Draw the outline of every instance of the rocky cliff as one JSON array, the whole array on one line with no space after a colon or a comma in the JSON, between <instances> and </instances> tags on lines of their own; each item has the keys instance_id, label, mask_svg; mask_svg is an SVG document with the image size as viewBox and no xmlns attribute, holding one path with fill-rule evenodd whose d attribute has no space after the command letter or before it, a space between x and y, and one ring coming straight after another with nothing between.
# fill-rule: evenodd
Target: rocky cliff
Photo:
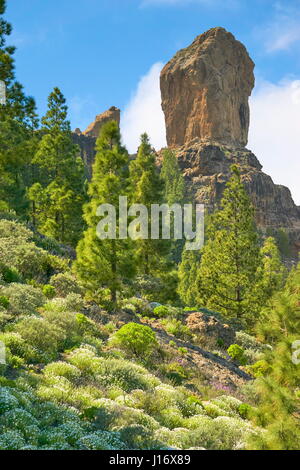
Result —
<instances>
[{"instance_id":1,"label":"rocky cliff","mask_svg":"<svg viewBox=\"0 0 300 470\"><path fill-rule=\"evenodd\" d=\"M100 131L102 127L106 122L114 120L115 121L120 125L120 109L117 108L113 106L103 113L96 116L94 122L91 123L83 133L85 136L97 138L99 135Z\"/></svg>"},{"instance_id":2,"label":"rocky cliff","mask_svg":"<svg viewBox=\"0 0 300 470\"><path fill-rule=\"evenodd\" d=\"M209 210L213 210L220 200L227 181L230 177L230 168L232 164L238 164L244 182L256 209L256 222L263 231L267 229L277 230L283 228L289 235L294 252L300 251L300 208L296 206L288 188L274 184L271 178L262 171L262 166L254 154L245 147L248 139L249 117L249 108L248 99L254 86L253 63L243 45L235 39L233 35L222 28L214 28L196 38L192 45L178 52L162 70L161 79L162 106L165 116L168 145L174 149L185 177L190 198L205 204Z\"/></svg>"},{"instance_id":3,"label":"rocky cliff","mask_svg":"<svg viewBox=\"0 0 300 470\"><path fill-rule=\"evenodd\" d=\"M197 37L189 47L178 52L172 60L168 62L162 71L161 78L162 109L165 113L167 140L169 146L180 146L188 143L196 138L209 142L213 141L236 146L243 146L247 144L249 124L249 107L248 100L254 86L254 64L250 58L245 47L223 28L215 28Z\"/></svg>"}]
</instances>

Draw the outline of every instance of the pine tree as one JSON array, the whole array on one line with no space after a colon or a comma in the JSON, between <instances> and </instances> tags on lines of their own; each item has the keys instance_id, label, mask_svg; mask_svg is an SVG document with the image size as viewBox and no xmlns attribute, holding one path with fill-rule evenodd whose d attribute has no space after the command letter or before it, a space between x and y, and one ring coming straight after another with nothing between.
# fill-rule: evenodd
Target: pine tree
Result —
<instances>
[{"instance_id":1,"label":"pine tree","mask_svg":"<svg viewBox=\"0 0 300 470\"><path fill-rule=\"evenodd\" d=\"M88 190L89 201L84 208L84 217L88 227L78 245L77 250L77 260L74 265L75 272L92 296L96 297L104 288L109 289L111 301L115 307L117 299L117 293L121 288L123 279L130 279L134 274L134 264L131 239L118 239L118 229L116 233L116 239L99 239L96 230L100 218L96 215L98 206L105 204L110 204L115 208L117 220L119 220L119 196L128 196L129 174L129 157L127 151L121 144L121 138L118 126L115 121L110 121L103 126L96 144L96 154L91 181Z\"/></svg>"},{"instance_id":2,"label":"pine tree","mask_svg":"<svg viewBox=\"0 0 300 470\"><path fill-rule=\"evenodd\" d=\"M175 203L182 204L185 198L185 185L184 178L181 171L175 153L168 149L163 152L163 160L162 165L161 176L165 184L165 188L164 197L165 201L170 205Z\"/></svg>"},{"instance_id":3,"label":"pine tree","mask_svg":"<svg viewBox=\"0 0 300 470\"><path fill-rule=\"evenodd\" d=\"M26 216L28 206L28 202L26 196L26 188L31 182L30 178L31 176L30 163L35 151L38 139L36 131L38 124L35 103L32 97L26 97L23 91L22 85L15 81L14 68L15 68L13 55L16 48L6 45L7 38L11 33L12 29L11 25L4 20L2 16L5 11L6 1L0 0L0 80L4 82L6 89L6 103L0 106L0 199L2 199L2 207L6 206L8 210L14 210L19 216Z\"/></svg>"},{"instance_id":4,"label":"pine tree","mask_svg":"<svg viewBox=\"0 0 300 470\"><path fill-rule=\"evenodd\" d=\"M300 351L299 339L300 323L300 264L297 270L292 271L289 277L285 288L282 292L276 293L270 304L263 312L257 327L258 338L267 342L274 348L265 354L266 370L264 375L256 380L254 384L259 403L253 417L255 423L265 428L265 432L252 437L249 443L249 449L270 450L300 450L300 397L299 393L300 381L299 365Z\"/></svg>"},{"instance_id":5,"label":"pine tree","mask_svg":"<svg viewBox=\"0 0 300 470\"><path fill-rule=\"evenodd\" d=\"M210 238L204 247L197 277L198 297L198 302L229 317L237 319L241 322L247 321L246 317L251 313L252 317L258 309L257 298L252 294L258 280L257 273L261 260L258 238L254 222L254 211L252 205L243 185L238 169L234 166L232 170L233 176L227 184L221 203L221 209L214 214L209 231Z\"/></svg>"},{"instance_id":6,"label":"pine tree","mask_svg":"<svg viewBox=\"0 0 300 470\"><path fill-rule=\"evenodd\" d=\"M193 308L197 305L197 283L196 285L197 276L200 260L200 251L190 250L184 249L181 262L179 265L178 272L179 283L178 286L178 292L182 301L183 301L186 306Z\"/></svg>"},{"instance_id":7,"label":"pine tree","mask_svg":"<svg viewBox=\"0 0 300 470\"><path fill-rule=\"evenodd\" d=\"M10 46L6 46L6 37L10 35L12 31L12 26L8 22L4 20L3 16L6 10L6 0L0 0L0 80L5 81L6 86L8 87L14 79L14 62L13 55L15 51L15 48Z\"/></svg>"},{"instance_id":8,"label":"pine tree","mask_svg":"<svg viewBox=\"0 0 300 470\"><path fill-rule=\"evenodd\" d=\"M281 261L281 256L275 240L274 238L268 237L264 242L262 249L261 247L262 263L258 270L258 277L259 281L256 287L257 296L261 298L261 304L265 305L275 292L282 290L286 276L286 270Z\"/></svg>"},{"instance_id":9,"label":"pine tree","mask_svg":"<svg viewBox=\"0 0 300 470\"><path fill-rule=\"evenodd\" d=\"M67 118L67 108L65 99L59 89L55 88L48 98L48 111L42 119L42 132L43 136L40 141L33 162L36 167L36 174L37 182L30 187L28 194L32 204L32 221L39 229L43 233L64 243L76 244L81 234L83 226L82 213L82 207L84 200L84 183L85 179L83 163L78 154L78 148L73 144L69 122Z\"/></svg>"},{"instance_id":10,"label":"pine tree","mask_svg":"<svg viewBox=\"0 0 300 470\"><path fill-rule=\"evenodd\" d=\"M137 157L130 165L131 195L133 204L142 204L148 209L148 239L139 239L134 241L135 255L140 273L147 275L153 274L161 268L165 257L169 250L169 242L165 240L155 240L150 238L151 204L163 204L163 183L160 177L155 161L155 156L146 133L141 136L141 143L139 147Z\"/></svg>"}]
</instances>

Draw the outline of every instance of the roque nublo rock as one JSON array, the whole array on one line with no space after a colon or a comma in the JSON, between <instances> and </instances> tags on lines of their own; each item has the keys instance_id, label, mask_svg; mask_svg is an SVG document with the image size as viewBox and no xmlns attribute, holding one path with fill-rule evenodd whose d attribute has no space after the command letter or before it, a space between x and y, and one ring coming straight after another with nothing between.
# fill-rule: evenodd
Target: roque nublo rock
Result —
<instances>
[{"instance_id":1,"label":"roque nublo rock","mask_svg":"<svg viewBox=\"0 0 300 470\"><path fill-rule=\"evenodd\" d=\"M214 28L197 37L190 46L179 51L164 67L161 74L162 107L165 114L167 140L168 146L176 147L187 144L196 138L208 142L217 142L235 146L243 146L247 144L249 124L249 107L248 100L254 86L254 64L249 56L245 47L223 28Z\"/></svg>"},{"instance_id":2,"label":"roque nublo rock","mask_svg":"<svg viewBox=\"0 0 300 470\"><path fill-rule=\"evenodd\" d=\"M214 28L197 37L190 46L180 51L166 64L161 73L161 83L162 105L165 117L168 146L174 149L185 178L189 199L204 204L210 212L216 208L222 196L225 186L231 175L231 164L238 165L246 188L256 209L256 223L262 231L284 229L288 235L295 255L300 249L300 208L296 206L288 188L274 184L273 179L262 171L262 166L254 154L246 148L250 118L248 99L254 86L254 64L249 56L245 47L223 28Z\"/></svg>"}]
</instances>

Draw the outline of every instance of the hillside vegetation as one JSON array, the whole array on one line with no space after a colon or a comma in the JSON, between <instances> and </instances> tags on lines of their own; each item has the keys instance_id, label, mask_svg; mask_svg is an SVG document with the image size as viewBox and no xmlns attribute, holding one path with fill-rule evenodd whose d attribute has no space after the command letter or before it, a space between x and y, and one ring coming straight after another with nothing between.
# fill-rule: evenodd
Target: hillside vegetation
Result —
<instances>
[{"instance_id":1,"label":"hillside vegetation","mask_svg":"<svg viewBox=\"0 0 300 470\"><path fill-rule=\"evenodd\" d=\"M258 231L254 221L254 210L243 184L238 166L234 165L220 205L213 213L205 213L205 242L202 248L194 251L173 233L171 239L139 237L142 223L129 217L135 237L120 237L120 228L104 224L98 209L103 203L112 205L119 220L119 196L126 196L130 204L142 204L149 224L151 204L191 203L175 153L168 149L161 152L161 167L157 164L156 155L146 134L142 135L136 158L132 159L123 145L119 127L115 121L107 122L102 128L96 144L96 154L90 181L72 137L65 97L57 87L49 94L47 111L39 123L33 98L26 96L21 85L15 80L14 48L5 44L12 27L4 20L5 0L0 0L0 78L6 84L7 102L0 105L0 450L141 449L300 449L300 379L299 366L300 298L300 266L295 264L289 272L283 263L279 240ZM106 227L106 237L99 236L99 223ZM280 241L286 241L286 233L280 232ZM175 224L171 216L172 233Z\"/></svg>"}]
</instances>

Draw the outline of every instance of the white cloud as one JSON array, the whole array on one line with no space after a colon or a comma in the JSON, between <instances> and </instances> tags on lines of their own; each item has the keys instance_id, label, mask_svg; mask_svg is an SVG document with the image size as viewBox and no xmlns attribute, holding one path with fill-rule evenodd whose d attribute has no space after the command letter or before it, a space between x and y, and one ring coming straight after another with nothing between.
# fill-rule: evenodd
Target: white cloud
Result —
<instances>
[{"instance_id":1,"label":"white cloud","mask_svg":"<svg viewBox=\"0 0 300 470\"><path fill-rule=\"evenodd\" d=\"M299 183L300 167L300 135L299 131L300 119L300 80L284 80L276 84L263 81L259 83L251 100L251 123L248 147L253 151L264 166L264 171L272 177L275 183L287 186L291 191L296 203L300 205L300 187Z\"/></svg>"},{"instance_id":2,"label":"white cloud","mask_svg":"<svg viewBox=\"0 0 300 470\"><path fill-rule=\"evenodd\" d=\"M272 53L280 51L286 51L292 48L296 43L300 41L300 25L299 2L298 0L294 1L288 2L277 1L273 6L273 9L270 20L266 23L259 26L254 29L254 33L259 40L263 41L265 49L267 53Z\"/></svg>"},{"instance_id":3,"label":"white cloud","mask_svg":"<svg viewBox=\"0 0 300 470\"><path fill-rule=\"evenodd\" d=\"M164 116L161 107L161 99L159 81L160 72L164 64L158 62L153 65L145 76L141 78L131 99L124 111L121 122L121 129L124 142L130 153L135 153L139 144L140 134L147 132L154 147L158 149L166 145L165 128Z\"/></svg>"},{"instance_id":4,"label":"white cloud","mask_svg":"<svg viewBox=\"0 0 300 470\"><path fill-rule=\"evenodd\" d=\"M265 42L266 49L268 53L275 52L285 50L289 50L296 42L300 41L300 23L294 20L286 20L286 19L281 22L277 22L268 28L267 40Z\"/></svg>"}]
</instances>

